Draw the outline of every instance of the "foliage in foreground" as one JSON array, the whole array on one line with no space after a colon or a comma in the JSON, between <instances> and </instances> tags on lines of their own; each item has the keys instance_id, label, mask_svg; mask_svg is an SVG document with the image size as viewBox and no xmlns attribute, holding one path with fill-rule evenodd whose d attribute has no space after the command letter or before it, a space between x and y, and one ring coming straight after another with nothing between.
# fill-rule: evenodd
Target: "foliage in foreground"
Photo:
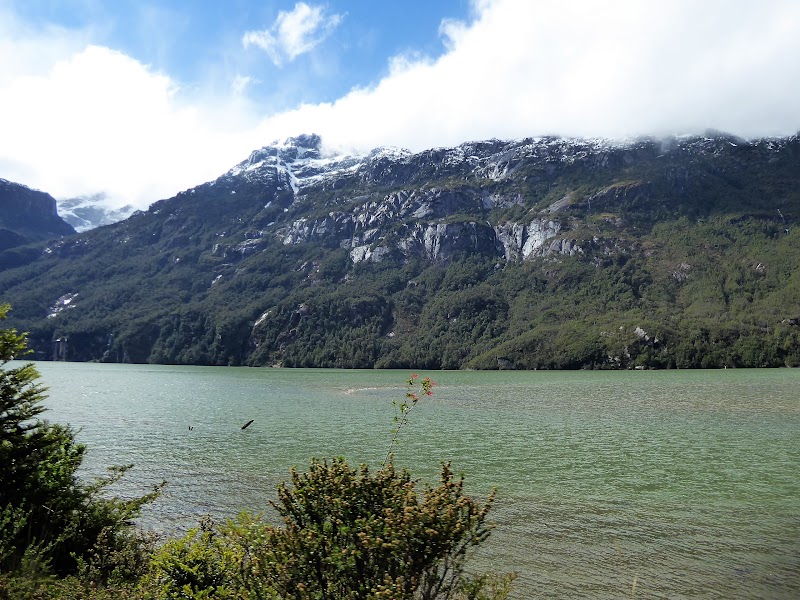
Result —
<instances>
[{"instance_id":1,"label":"foliage in foreground","mask_svg":"<svg viewBox=\"0 0 800 600\"><path fill-rule=\"evenodd\" d=\"M488 538L490 530L486 520L494 496L482 505L463 494L463 479L455 479L449 465L443 465L439 486L426 488L420 500L408 471L396 471L392 463L372 475L366 466L352 470L343 459L330 462L313 462L308 473L292 472L292 491L284 485L279 490L278 510L284 520L284 529L271 530L271 552L282 566L276 577L280 593L286 597L306 597L306 591L315 596L409 598L416 594L422 598L450 598L462 585L467 551ZM298 593L301 582L306 589L303 594Z\"/></svg>"},{"instance_id":2,"label":"foliage in foreground","mask_svg":"<svg viewBox=\"0 0 800 600\"><path fill-rule=\"evenodd\" d=\"M103 579L135 575L143 571L144 561L131 559L141 556L149 541L129 525L142 506L156 497L159 491L131 500L103 497L103 491L121 477L129 467L113 467L108 476L87 484L81 483L75 475L84 457L85 447L75 441L75 432L68 426L51 424L39 417L43 411L44 388L37 382L39 375L32 363L6 369L9 361L26 353L26 337L12 330L0 330L0 402L0 559L0 571L68 575L83 570ZM8 305L0 305L0 321L9 309Z\"/></svg>"},{"instance_id":3,"label":"foliage in foreground","mask_svg":"<svg viewBox=\"0 0 800 600\"><path fill-rule=\"evenodd\" d=\"M273 527L260 516L244 514L220 527L204 519L196 529L155 549L154 539L130 524L143 505L155 498L159 491L131 500L104 497L101 493L130 467L112 468L109 476L86 485L75 476L85 452L71 428L42 421L44 390L37 382L39 375L32 364L6 369L7 362L26 353L26 335L0 329L0 465L0 600L212 599L381 599L501 599L508 596L513 574L468 576L466 566L469 550L486 540L492 528L486 521L495 493L482 504L463 494L463 478L455 478L449 464L443 464L438 486L426 485L421 492L408 471L394 469L391 451L420 393L431 395L432 380L410 377L405 401L396 406L399 411L386 462L374 473L365 465L353 469L343 458L312 461L307 472L292 471L290 484L280 485L274 507L284 523ZM0 305L0 320L8 310L8 305Z\"/></svg>"},{"instance_id":4,"label":"foliage in foreground","mask_svg":"<svg viewBox=\"0 0 800 600\"><path fill-rule=\"evenodd\" d=\"M282 527L269 526L260 517L244 514L220 528L206 523L183 538L169 542L156 554L146 587L159 598L327 598L348 599L371 598L479 598L501 579L484 576L473 580L465 571L467 552L488 538L491 527L486 521L493 495L483 505L463 494L463 479L456 479L448 464L443 466L439 486L427 486L420 496L408 471L395 469L392 463L373 473L365 465L353 470L342 457L329 461L313 461L305 474L292 470L291 485L281 485L275 506L284 521Z\"/></svg>"}]
</instances>

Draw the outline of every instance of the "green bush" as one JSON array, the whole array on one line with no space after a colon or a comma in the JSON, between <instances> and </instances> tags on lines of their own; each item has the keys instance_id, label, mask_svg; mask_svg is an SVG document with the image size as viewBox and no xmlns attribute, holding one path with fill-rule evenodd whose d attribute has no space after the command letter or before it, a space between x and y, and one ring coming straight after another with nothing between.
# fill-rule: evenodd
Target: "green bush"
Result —
<instances>
[{"instance_id":1,"label":"green bush","mask_svg":"<svg viewBox=\"0 0 800 600\"><path fill-rule=\"evenodd\" d=\"M235 594L234 561L230 559L226 545L220 541L209 520L205 520L198 528L190 530L184 537L168 541L153 557L150 573L145 578L142 587L156 598L163 599L182 599L191 600L243 598L242 594Z\"/></svg>"},{"instance_id":2,"label":"green bush","mask_svg":"<svg viewBox=\"0 0 800 600\"><path fill-rule=\"evenodd\" d=\"M267 547L278 568L274 574L275 585L281 595L288 598L326 597L357 598L375 597L410 598L418 591L422 598L451 597L461 582L467 550L487 538L490 530L486 520L492 497L482 506L463 494L463 479L456 480L448 465L443 465L440 486L426 488L421 499L417 494L415 483L407 471L396 471L392 463L372 474L366 466L352 470L342 458L331 461L313 461L307 473L292 472L292 490L285 485L280 488L277 508L284 520L284 528L268 530Z\"/></svg>"},{"instance_id":3,"label":"green bush","mask_svg":"<svg viewBox=\"0 0 800 600\"><path fill-rule=\"evenodd\" d=\"M365 466L352 469L344 459L312 461L308 472L291 472L291 485L280 486L275 507L284 520L282 528L269 525L246 513L221 528L202 527L191 531L184 538L167 543L154 557L148 586L159 599L245 598L338 599L393 598L456 598L505 597L510 577L468 577L465 570L468 551L488 538L491 527L486 521L494 495L482 504L463 494L463 479L455 477L448 464L443 465L439 486L426 486L421 495L407 470L396 470L391 462L373 473ZM499 590L489 597L489 590Z\"/></svg>"}]
</instances>

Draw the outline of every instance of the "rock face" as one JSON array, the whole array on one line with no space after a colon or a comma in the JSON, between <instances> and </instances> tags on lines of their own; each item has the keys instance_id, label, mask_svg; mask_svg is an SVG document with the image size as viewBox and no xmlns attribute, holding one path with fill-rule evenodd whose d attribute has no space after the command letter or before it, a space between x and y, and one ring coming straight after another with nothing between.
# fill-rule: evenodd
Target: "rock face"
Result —
<instances>
[{"instance_id":1,"label":"rock face","mask_svg":"<svg viewBox=\"0 0 800 600\"><path fill-rule=\"evenodd\" d=\"M75 233L73 228L58 216L55 199L51 195L0 178L0 251L16 246L56 238Z\"/></svg>"},{"instance_id":2,"label":"rock face","mask_svg":"<svg viewBox=\"0 0 800 600\"><path fill-rule=\"evenodd\" d=\"M318 135L304 135L261 148L210 185L237 194L237 189L257 187L270 197L264 208L281 209L256 239L246 239L224 249L225 254L247 256L266 248L268 237L277 236L284 245L319 244L347 249L352 263L406 260L415 256L444 263L463 253L476 253L514 262L555 255L573 255L600 251L605 254L626 245L625 227L659 220L665 212L683 211L709 174L692 167L693 158L741 151L753 155L784 150L797 145L797 138L748 142L713 132L713 135L662 140L642 139L617 142L546 137L509 142L493 140L415 153L393 148L379 148L365 155L327 153ZM543 204L532 201L532 194L548 199L556 182L589 175L601 181L611 174L649 163L648 178L617 179L590 192L565 187L564 194ZM600 224L587 229L584 216L597 215ZM702 212L706 208L693 205L691 211ZM298 215L287 222L282 216Z\"/></svg>"},{"instance_id":3,"label":"rock face","mask_svg":"<svg viewBox=\"0 0 800 600\"><path fill-rule=\"evenodd\" d=\"M318 135L305 135L259 149L211 185L233 189L242 184L272 187L276 196L265 208L277 202L284 212L301 212L302 216L272 230L285 245L316 243L348 249L352 263L404 260L414 256L445 262L462 253L478 253L513 261L558 254L572 255L583 251L584 242L570 237L571 223L557 215L577 205L569 194L539 211L529 209L526 217L513 220L502 219L502 211L529 204L520 192L508 189L517 179L534 184L556 178L560 172L572 169L607 169L636 160L636 156L655 157L656 143L647 140L615 145L605 141L573 141L556 138L540 138L511 142L491 141L464 144L458 147L435 149L416 154L392 148L379 148L366 155L326 155ZM598 208L627 201L630 196L647 199L650 190L648 182L636 182L625 188L597 193L593 203ZM259 243L245 241L223 251L247 255L258 250ZM446 188L429 184L436 181L447 181ZM582 206L591 206L592 198L585 197Z\"/></svg>"}]
</instances>

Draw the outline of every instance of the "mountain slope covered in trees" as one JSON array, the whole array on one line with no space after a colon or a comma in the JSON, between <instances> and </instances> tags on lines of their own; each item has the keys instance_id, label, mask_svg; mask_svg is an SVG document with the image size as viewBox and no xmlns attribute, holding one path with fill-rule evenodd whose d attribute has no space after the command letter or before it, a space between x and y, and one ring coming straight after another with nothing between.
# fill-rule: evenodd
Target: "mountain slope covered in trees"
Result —
<instances>
[{"instance_id":1,"label":"mountain slope covered in trees","mask_svg":"<svg viewBox=\"0 0 800 600\"><path fill-rule=\"evenodd\" d=\"M669 368L800 365L800 137L748 141L711 132L704 136L617 142L552 138L478 142L417 153L380 148L365 156L328 156L316 136L302 136L263 148L219 178L160 202L122 222L51 243L14 248L0 253L0 301L14 305L8 321L27 332L39 358L189 364L449 368Z\"/></svg>"}]
</instances>

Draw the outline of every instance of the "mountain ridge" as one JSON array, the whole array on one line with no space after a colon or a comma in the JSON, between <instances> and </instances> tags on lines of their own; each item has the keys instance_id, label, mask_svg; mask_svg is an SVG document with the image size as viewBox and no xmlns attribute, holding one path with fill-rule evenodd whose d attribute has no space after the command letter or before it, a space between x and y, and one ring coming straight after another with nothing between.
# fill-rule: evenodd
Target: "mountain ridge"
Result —
<instances>
[{"instance_id":1,"label":"mountain ridge","mask_svg":"<svg viewBox=\"0 0 800 600\"><path fill-rule=\"evenodd\" d=\"M790 251L800 210L800 141L797 136L749 140L712 132L708 135L664 139L642 138L620 142L543 137L512 141L488 140L416 153L384 148L362 155L326 153L318 135L304 135L259 149L216 179L157 202L124 221L32 250L0 253L0 300L13 302L20 326L30 329L39 357L134 362L308 366L405 366L433 368L605 368L792 365L800 356L794 324L800 309L794 295L800 266ZM72 339L67 349L54 349L54 339Z\"/></svg>"}]
</instances>

